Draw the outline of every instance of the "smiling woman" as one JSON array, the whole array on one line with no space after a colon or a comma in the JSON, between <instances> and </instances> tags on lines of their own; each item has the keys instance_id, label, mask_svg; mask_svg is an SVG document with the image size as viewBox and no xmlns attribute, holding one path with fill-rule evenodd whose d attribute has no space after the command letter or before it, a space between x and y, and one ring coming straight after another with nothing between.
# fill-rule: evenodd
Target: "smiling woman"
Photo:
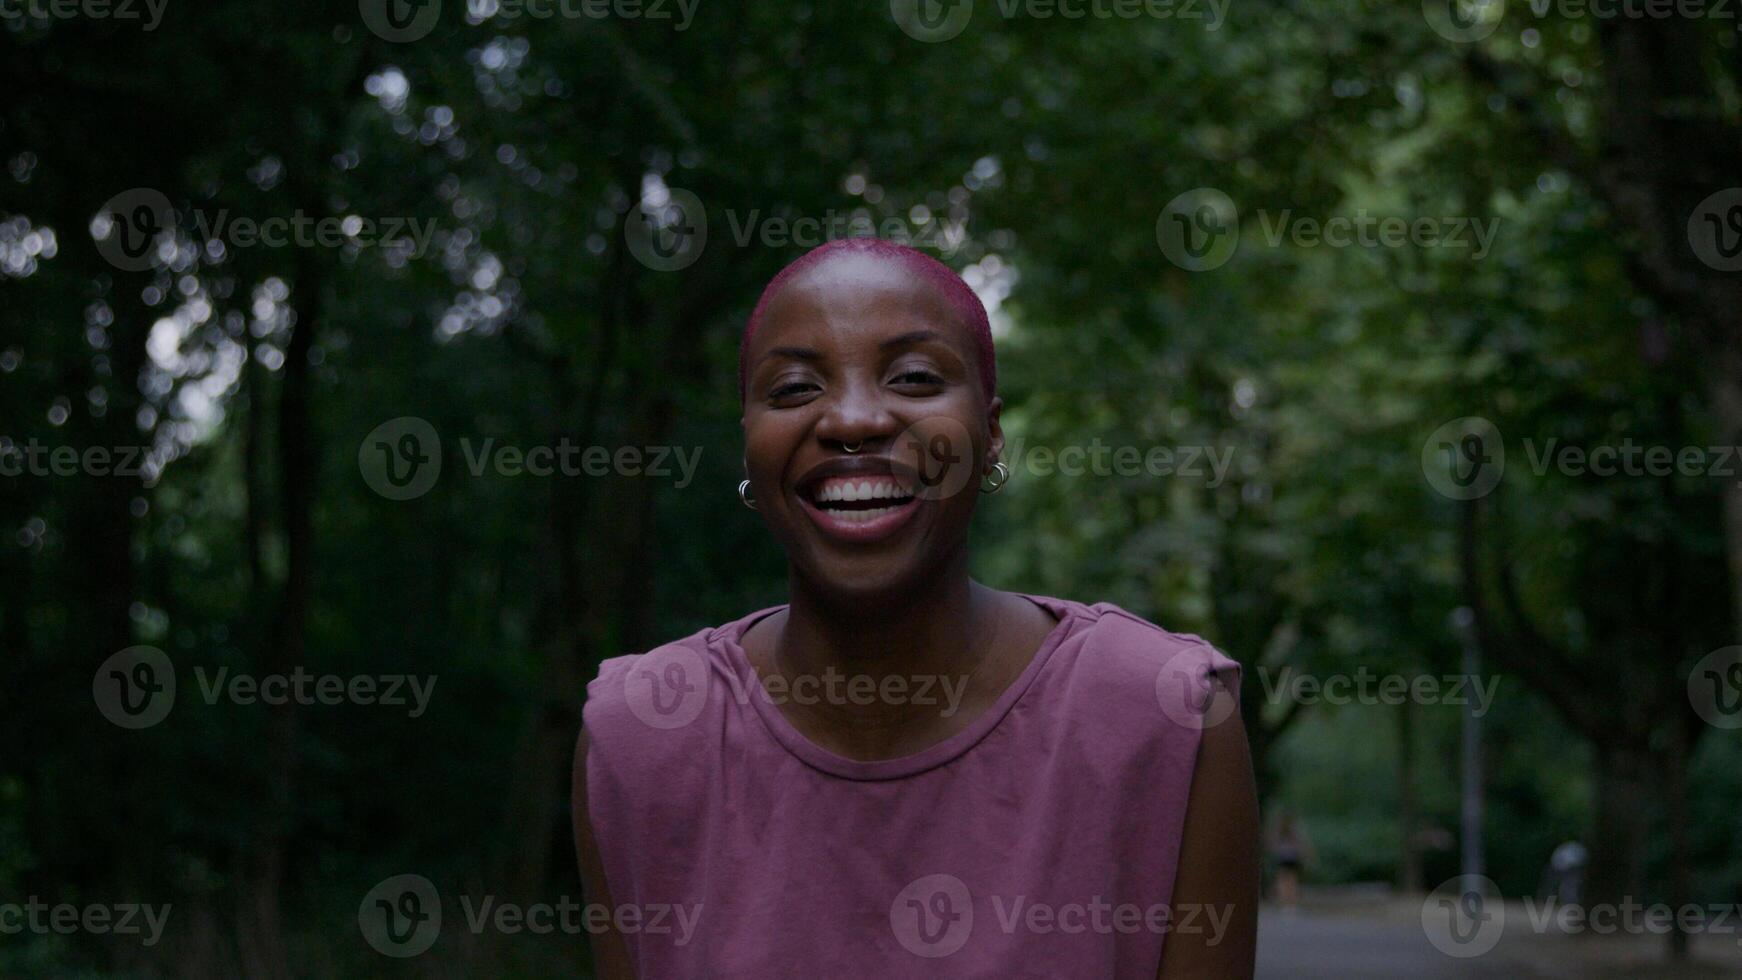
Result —
<instances>
[{"instance_id":1,"label":"smiling woman","mask_svg":"<svg viewBox=\"0 0 1742 980\"><path fill-rule=\"evenodd\" d=\"M979 497L1008 480L992 343L983 306L955 273L920 252L879 240L845 239L807 253L770 282L746 330L741 355L746 478L739 491L787 552L790 602L642 654L607 661L591 685L575 760L574 832L591 903L612 912L594 951L603 977L866 976L1239 977L1252 975L1257 894L1257 820L1250 761L1234 695L1239 667L1198 638L1169 632L1114 606L992 590L969 577L969 525ZM696 927L684 935L641 926L674 909L688 912Z\"/></svg>"}]
</instances>

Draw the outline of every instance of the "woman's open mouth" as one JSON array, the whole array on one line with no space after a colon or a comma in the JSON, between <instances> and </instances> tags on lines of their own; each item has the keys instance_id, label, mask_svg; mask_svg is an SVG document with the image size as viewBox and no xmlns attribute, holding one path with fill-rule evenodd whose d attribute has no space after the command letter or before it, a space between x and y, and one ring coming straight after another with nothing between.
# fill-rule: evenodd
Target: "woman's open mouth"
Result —
<instances>
[{"instance_id":1,"label":"woman's open mouth","mask_svg":"<svg viewBox=\"0 0 1742 980\"><path fill-rule=\"evenodd\" d=\"M908 481L894 474L867 474L867 475L827 477L800 488L799 499L818 526L833 537L852 542L874 541L888 536L906 522L917 509L918 499Z\"/></svg>"}]
</instances>

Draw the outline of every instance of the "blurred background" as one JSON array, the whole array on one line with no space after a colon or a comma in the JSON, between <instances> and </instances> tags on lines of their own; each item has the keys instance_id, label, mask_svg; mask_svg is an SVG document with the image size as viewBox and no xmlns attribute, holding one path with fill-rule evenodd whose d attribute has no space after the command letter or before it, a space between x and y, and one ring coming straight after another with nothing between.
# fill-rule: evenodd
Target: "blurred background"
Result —
<instances>
[{"instance_id":1,"label":"blurred background","mask_svg":"<svg viewBox=\"0 0 1742 980\"><path fill-rule=\"evenodd\" d=\"M1117 603L1175 630L1200 633L1239 660L1268 837L1261 976L1741 976L1742 647L1742 41L1735 7L1686 3L1061 0L727 3L720 0L4 0L0 18L0 954L3 976L586 976L586 933L496 916L580 898L567 822L568 767L585 685L598 664L782 600L783 557L740 502L736 341L763 282L806 248L853 233L908 240L960 270L993 311L1014 478L976 517L978 576L999 587ZM1434 918L1474 882L1503 904L1505 932ZM1702 914L1602 931L1560 913L1631 905Z\"/></svg>"}]
</instances>

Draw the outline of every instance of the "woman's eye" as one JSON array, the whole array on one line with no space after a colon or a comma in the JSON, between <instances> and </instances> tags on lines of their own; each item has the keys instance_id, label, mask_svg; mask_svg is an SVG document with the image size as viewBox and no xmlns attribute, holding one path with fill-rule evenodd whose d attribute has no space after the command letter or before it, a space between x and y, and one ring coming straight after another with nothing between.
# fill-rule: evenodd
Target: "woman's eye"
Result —
<instances>
[{"instance_id":1,"label":"woman's eye","mask_svg":"<svg viewBox=\"0 0 1742 980\"><path fill-rule=\"evenodd\" d=\"M934 385L942 383L942 379L932 372L920 369L910 369L897 374L891 381L895 384L909 384Z\"/></svg>"},{"instance_id":2,"label":"woman's eye","mask_svg":"<svg viewBox=\"0 0 1742 980\"><path fill-rule=\"evenodd\" d=\"M776 385L769 394L770 399L776 400L798 396L816 387L808 382L793 381Z\"/></svg>"}]
</instances>

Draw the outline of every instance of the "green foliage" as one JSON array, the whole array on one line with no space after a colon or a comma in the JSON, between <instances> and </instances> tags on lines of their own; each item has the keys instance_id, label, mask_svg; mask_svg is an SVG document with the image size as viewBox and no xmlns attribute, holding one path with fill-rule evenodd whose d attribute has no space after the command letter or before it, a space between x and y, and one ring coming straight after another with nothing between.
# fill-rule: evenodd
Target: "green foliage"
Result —
<instances>
[{"instance_id":1,"label":"green foliage","mask_svg":"<svg viewBox=\"0 0 1742 980\"><path fill-rule=\"evenodd\" d=\"M802 247L742 228L772 218L898 219L950 245L944 256L997 300L1005 434L1027 455L1008 491L982 501L976 564L994 585L1119 603L1172 629L1201 633L1247 665L1243 700L1268 799L1302 814L1326 883L1395 878L1402 844L1394 707L1305 708L1264 694L1275 673L1441 675L1459 669L1452 612L1471 603L1459 555L1460 510L1423 480L1422 444L1440 423L1469 414L1492 419L1512 451L1483 544L1504 544L1524 615L1592 683L1580 695L1658 745L1662 707L1692 659L1732 636L1716 481L1603 479L1532 472L1522 443L1704 445L1722 431L1701 391L1693 328L1628 276L1634 248L1601 198L1531 135L1545 113L1583 146L1603 145L1597 91L1608 69L1587 24L1545 20L1534 43L1503 31L1480 49L1524 80L1499 94L1406 3L1258 3L1212 31L1179 22L981 20L949 43L920 44L861 4L708 7L685 32L647 21L444 20L426 40L391 45L367 33L352 4L228 2L174 10L159 34L60 21L6 33L0 215L53 227L61 254L1 283L0 444L154 445L175 455L158 481L0 476L0 646L13 670L0 725L0 892L173 900L225 939L175 941L155 959L93 941L33 940L0 964L9 976L80 970L173 974L186 962L239 964L252 855L282 830L286 935L308 972L350 976L385 963L357 939L355 903L374 881L412 867L455 890L575 892L559 751L596 664L781 600L780 553L738 501L736 337L763 283ZM1501 696L1489 721L1489 857L1506 891L1528 891L1553 845L1590 832L1594 730L1500 660ZM195 669L265 670L293 622L297 661L313 674L434 674L438 693L423 717L354 704L299 711L293 780L268 762L276 734L264 709L199 700ZM205 248L195 219L289 213L434 221L429 250ZM1691 845L1701 897L1732 898L1742 879L1734 733L1712 732L1694 744ZM673 446L700 452L693 480L473 475L467 452L568 440L583 446ZM1273 243L1275 221L1366 214L1499 222L1491 250ZM94 667L131 642L162 647L183 679L176 713L145 733L112 727L89 704ZM96 255L88 220L113 193L158 187L180 212L180 255L144 273L117 271ZM369 489L357 464L369 432L401 415L427 419L444 441L444 476L427 495L395 502ZM707 210L709 244L692 266L662 273L631 257L623 225L648 187L693 192ZM1241 209L1237 251L1224 266L1188 273L1158 247L1157 220L1179 193L1216 187ZM1456 828L1457 707L1420 706L1412 776L1421 827ZM1033 452L1096 446L1197 453L1198 475L1073 476L1042 472ZM529 976L578 957L575 948L514 948ZM1646 855L1654 888L1669 875L1661 822ZM1445 849L1425 855L1430 885L1456 868ZM501 965L488 949L449 953L455 963ZM1734 36L1699 57L1735 59ZM293 786L285 813L263 802ZM1733 86L1714 111L1737 115Z\"/></svg>"}]
</instances>

